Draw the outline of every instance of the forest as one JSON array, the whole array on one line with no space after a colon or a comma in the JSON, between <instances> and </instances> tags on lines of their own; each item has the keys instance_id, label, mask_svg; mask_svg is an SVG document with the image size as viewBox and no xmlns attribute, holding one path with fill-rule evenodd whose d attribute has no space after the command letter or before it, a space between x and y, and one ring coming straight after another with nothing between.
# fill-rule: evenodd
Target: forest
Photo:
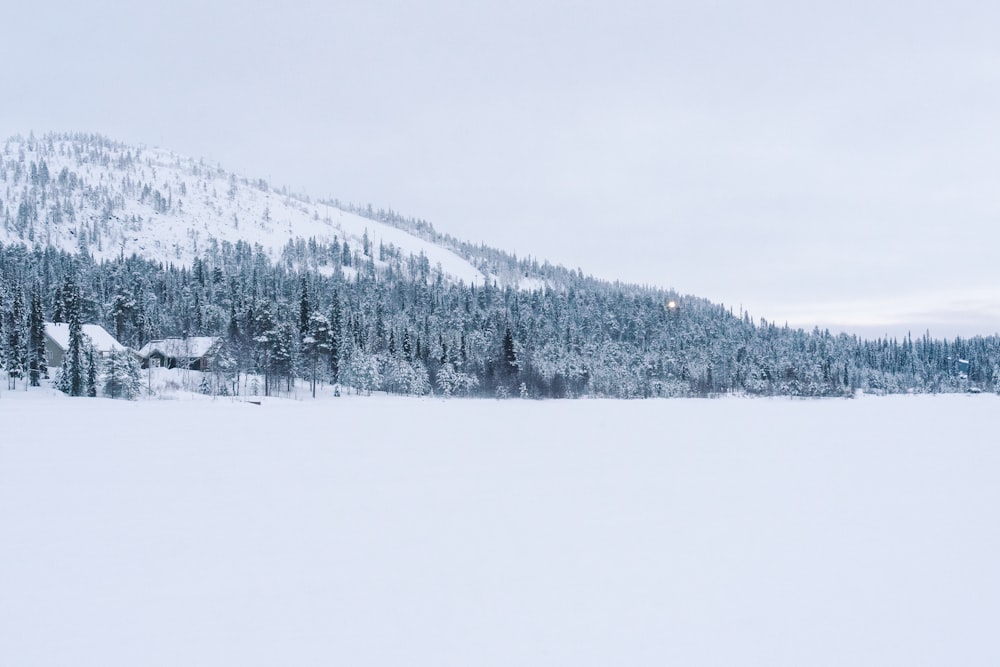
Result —
<instances>
[{"instance_id":1,"label":"forest","mask_svg":"<svg viewBox=\"0 0 1000 667\"><path fill-rule=\"evenodd\" d=\"M789 328L673 291L602 281L560 268L545 287L531 290L451 281L421 255L404 255L396 248L368 243L353 249L335 239L331 245L309 240L290 241L278 262L247 242L213 244L190 266L177 266L132 256L97 261L89 254L16 244L0 245L0 365L10 379L27 378L33 384L46 373L40 321L100 324L132 350L162 337L217 336L225 340L204 390L219 394L246 392L245 377L260 378L259 392L278 395L298 385L333 384L347 392L416 395L551 398L592 397L636 398L726 395L851 396L859 389L871 393L997 391L1000 387L1000 338L995 336L939 340L926 333L915 338L863 340L851 335ZM69 393L88 393L86 375L97 376L110 371L86 365L86 347L74 357L84 365L60 370L61 387Z\"/></svg>"}]
</instances>

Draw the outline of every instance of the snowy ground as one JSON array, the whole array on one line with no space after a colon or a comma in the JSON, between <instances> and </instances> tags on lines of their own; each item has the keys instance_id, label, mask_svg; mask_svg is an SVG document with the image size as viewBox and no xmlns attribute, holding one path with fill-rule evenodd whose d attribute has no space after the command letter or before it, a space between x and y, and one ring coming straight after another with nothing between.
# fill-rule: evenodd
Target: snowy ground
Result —
<instances>
[{"instance_id":1,"label":"snowy ground","mask_svg":"<svg viewBox=\"0 0 1000 667\"><path fill-rule=\"evenodd\" d=\"M261 407L222 399L127 402L2 392L0 408L0 664L13 666L424 665L764 665L963 665L1000 665L1000 456L996 396L892 397L851 400L477 401L343 397L318 401L265 400Z\"/></svg>"}]
</instances>

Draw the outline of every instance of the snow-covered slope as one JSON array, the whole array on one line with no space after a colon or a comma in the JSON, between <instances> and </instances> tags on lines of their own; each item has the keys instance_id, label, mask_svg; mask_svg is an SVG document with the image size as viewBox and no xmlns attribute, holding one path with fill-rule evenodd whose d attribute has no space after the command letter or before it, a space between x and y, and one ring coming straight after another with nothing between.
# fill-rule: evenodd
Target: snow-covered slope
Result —
<instances>
[{"instance_id":1,"label":"snow-covered slope","mask_svg":"<svg viewBox=\"0 0 1000 667\"><path fill-rule=\"evenodd\" d=\"M425 255L431 268L439 267L451 279L477 284L485 279L478 269L452 251L397 228L271 187L265 180L247 178L164 149L125 145L94 135L48 135L42 138L9 138L0 148L0 242L48 245L69 251L85 248L98 259L133 253L159 261L188 264L216 242L259 244L275 260L290 240L313 238L320 243L347 242L352 249L361 251L365 234L375 250L382 244L395 246L403 257Z\"/></svg>"}]
</instances>

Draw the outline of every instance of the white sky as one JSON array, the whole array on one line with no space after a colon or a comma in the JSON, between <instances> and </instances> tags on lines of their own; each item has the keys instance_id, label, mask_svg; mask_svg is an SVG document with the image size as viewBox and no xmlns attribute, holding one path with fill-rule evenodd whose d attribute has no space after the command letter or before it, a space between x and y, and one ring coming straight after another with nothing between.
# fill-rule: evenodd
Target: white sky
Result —
<instances>
[{"instance_id":1,"label":"white sky","mask_svg":"<svg viewBox=\"0 0 1000 667\"><path fill-rule=\"evenodd\" d=\"M20 3L4 9L6 64L0 72L0 135L77 129L164 147L311 194L387 207L431 221L440 231L613 278L677 288L780 322L846 328L872 335L929 329L936 336L1000 331L1000 38L1000 4L985 1L931 2L661 2L657 1L468 3L455 1L322 3L74 2L55 1L41 7Z\"/></svg>"}]
</instances>

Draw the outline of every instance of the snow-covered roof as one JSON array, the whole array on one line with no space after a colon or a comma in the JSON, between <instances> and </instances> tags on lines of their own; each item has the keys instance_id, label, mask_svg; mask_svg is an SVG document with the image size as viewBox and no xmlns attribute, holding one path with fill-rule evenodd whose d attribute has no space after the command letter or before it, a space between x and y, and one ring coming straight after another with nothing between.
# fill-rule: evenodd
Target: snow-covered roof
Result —
<instances>
[{"instance_id":1,"label":"snow-covered roof","mask_svg":"<svg viewBox=\"0 0 1000 667\"><path fill-rule=\"evenodd\" d=\"M142 347L139 351L139 355L146 358L157 352L165 357L198 359L205 356L220 339L216 337L190 337L188 338L169 338L151 341Z\"/></svg>"},{"instance_id":2,"label":"snow-covered roof","mask_svg":"<svg viewBox=\"0 0 1000 667\"><path fill-rule=\"evenodd\" d=\"M102 353L106 353L114 350L123 351L127 349L100 325L92 324L82 324L82 333L89 338L95 350ZM65 350L69 348L69 325L65 323L48 323L44 324L46 333L55 343Z\"/></svg>"}]
</instances>

